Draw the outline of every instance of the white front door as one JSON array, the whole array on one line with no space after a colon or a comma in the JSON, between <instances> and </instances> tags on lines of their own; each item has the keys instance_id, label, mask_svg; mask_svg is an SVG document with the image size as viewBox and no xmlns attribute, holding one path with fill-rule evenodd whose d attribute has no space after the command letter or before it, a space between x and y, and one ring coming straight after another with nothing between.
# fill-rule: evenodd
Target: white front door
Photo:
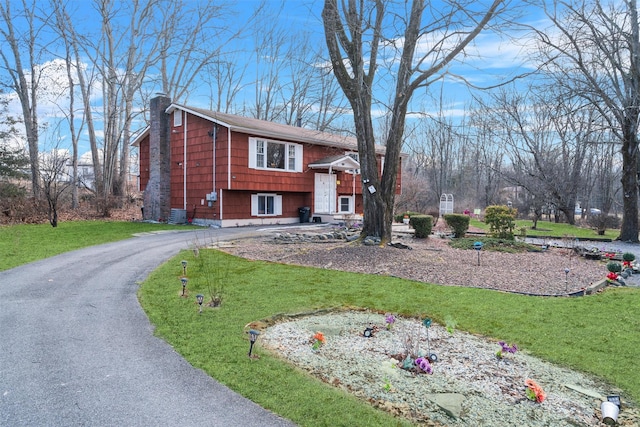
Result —
<instances>
[{"instance_id":1,"label":"white front door","mask_svg":"<svg viewBox=\"0 0 640 427\"><path fill-rule=\"evenodd\" d=\"M336 175L332 174L328 174L316 173L315 176L314 201L314 213L321 213L326 214L335 213L336 191Z\"/></svg>"}]
</instances>

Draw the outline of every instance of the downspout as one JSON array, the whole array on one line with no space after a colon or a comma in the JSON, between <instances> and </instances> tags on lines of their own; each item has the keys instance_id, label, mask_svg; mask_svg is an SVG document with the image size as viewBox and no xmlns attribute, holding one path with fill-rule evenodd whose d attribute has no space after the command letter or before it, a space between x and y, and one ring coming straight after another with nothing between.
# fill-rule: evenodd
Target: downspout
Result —
<instances>
[{"instance_id":1,"label":"downspout","mask_svg":"<svg viewBox=\"0 0 640 427\"><path fill-rule=\"evenodd\" d=\"M184 114L183 139L183 209L186 210L187 208L187 118L188 116L185 111L180 114Z\"/></svg>"},{"instance_id":2,"label":"downspout","mask_svg":"<svg viewBox=\"0 0 640 427\"><path fill-rule=\"evenodd\" d=\"M228 141L227 154L228 152L227 159L228 181L227 188L231 190L231 130L232 129L228 128L227 143Z\"/></svg>"},{"instance_id":3,"label":"downspout","mask_svg":"<svg viewBox=\"0 0 640 427\"><path fill-rule=\"evenodd\" d=\"M351 213L355 214L356 212L356 171L354 168L352 176L352 194L353 208L353 212Z\"/></svg>"},{"instance_id":4,"label":"downspout","mask_svg":"<svg viewBox=\"0 0 640 427\"><path fill-rule=\"evenodd\" d=\"M231 188L231 131L230 126L227 131L227 162L228 178L227 189L230 190ZM223 219L223 209L222 192L222 188L220 192L219 202L220 210L219 216L221 223Z\"/></svg>"},{"instance_id":5,"label":"downspout","mask_svg":"<svg viewBox=\"0 0 640 427\"><path fill-rule=\"evenodd\" d=\"M331 207L331 202L333 195L333 189L331 179L332 171L332 167L330 164L329 169L329 188L330 192L329 197L329 214L333 214L335 212L332 212Z\"/></svg>"},{"instance_id":6,"label":"downspout","mask_svg":"<svg viewBox=\"0 0 640 427\"><path fill-rule=\"evenodd\" d=\"M216 189L216 151L217 129L217 124L215 124L212 133L213 158L213 165L212 169L213 179L212 177L213 190L215 193Z\"/></svg>"}]
</instances>

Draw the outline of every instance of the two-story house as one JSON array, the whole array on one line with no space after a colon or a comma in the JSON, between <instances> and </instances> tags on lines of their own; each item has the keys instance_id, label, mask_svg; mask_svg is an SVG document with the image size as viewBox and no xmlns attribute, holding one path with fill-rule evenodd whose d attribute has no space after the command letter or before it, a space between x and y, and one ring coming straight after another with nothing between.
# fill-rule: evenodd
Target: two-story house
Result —
<instances>
[{"instance_id":1,"label":"two-story house","mask_svg":"<svg viewBox=\"0 0 640 427\"><path fill-rule=\"evenodd\" d=\"M144 192L143 218L149 220L167 220L173 215L200 224L218 225L223 227L256 224L281 224L298 222L305 216L300 213L307 211L309 220L326 222L345 214L362 213L362 184L360 178L356 139L297 127L175 104L168 97L158 96L150 101L150 125L131 144L139 149L140 190ZM377 147L379 168L383 166L384 147ZM398 176L398 193L401 182L399 169Z\"/></svg>"}]
</instances>

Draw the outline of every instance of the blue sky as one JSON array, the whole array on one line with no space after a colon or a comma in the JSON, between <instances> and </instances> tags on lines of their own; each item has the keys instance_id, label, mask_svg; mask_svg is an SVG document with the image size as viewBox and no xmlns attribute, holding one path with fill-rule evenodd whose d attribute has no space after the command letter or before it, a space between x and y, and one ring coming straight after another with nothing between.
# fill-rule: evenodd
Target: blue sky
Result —
<instances>
[{"instance_id":1,"label":"blue sky","mask_svg":"<svg viewBox=\"0 0 640 427\"><path fill-rule=\"evenodd\" d=\"M465 62L451 67L451 73L463 76L470 81L480 86L492 85L504 78L528 70L526 47L528 43L526 37L516 42L492 33L483 33L476 40L473 47L468 50L464 58ZM265 2L265 8L259 19L262 24L276 22L293 35L303 30L309 34L309 43L320 47L324 46L324 37L321 19L322 1L316 0L270 0ZM461 81L453 77L448 77L423 92L414 95L413 110L428 114L436 114L441 106L433 100L441 96L443 115L454 117L461 115L470 101L470 93ZM49 66L49 78L45 83L43 89L49 94L41 98L39 108L40 122L49 122L52 126L60 116L60 108L57 88L65 87L66 79L63 61L57 60L51 55L43 55L42 62ZM71 8L75 10L73 20L80 30L100 27L95 14L88 0L71 0ZM257 0L240 0L231 3L232 12L226 15L234 28L241 28L262 2ZM251 37L244 37L229 44L227 48L242 50L238 57L239 61L251 61L252 43ZM191 105L209 108L209 91L203 90L199 93L192 93L186 102ZM240 95L250 100L255 95L255 88L252 84L253 70L248 66L244 91ZM527 15L522 19L533 25L542 26L542 12L530 8ZM379 87L379 97L383 99L388 96L385 87ZM57 134L51 128L48 137L50 143L57 138ZM19 104L15 102L11 105L14 113L19 113ZM89 150L85 139L81 148L81 153ZM186 0L187 5L203 4L195 0ZM97 97L94 102L99 105L102 100ZM140 123L134 130L144 125ZM60 148L65 148L63 140ZM14 13L18 5L14 5ZM87 67L91 67L88 60Z\"/></svg>"}]
</instances>

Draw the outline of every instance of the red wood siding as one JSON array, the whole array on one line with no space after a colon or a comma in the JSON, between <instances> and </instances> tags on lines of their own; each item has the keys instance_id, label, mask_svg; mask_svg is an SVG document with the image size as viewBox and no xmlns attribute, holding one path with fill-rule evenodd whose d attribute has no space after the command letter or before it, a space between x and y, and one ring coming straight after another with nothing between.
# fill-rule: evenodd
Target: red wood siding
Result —
<instances>
[{"instance_id":1,"label":"red wood siding","mask_svg":"<svg viewBox=\"0 0 640 427\"><path fill-rule=\"evenodd\" d=\"M170 169L171 183L171 208L186 209L188 217L215 220L220 219L220 201L214 202L212 207L207 206L206 196L213 191L223 191L223 219L251 219L251 194L262 192L282 195L282 217L289 218L298 217L298 207L307 206L313 208L313 195L316 173L328 173L327 170L309 169L308 164L326 157L345 154L345 150L317 145L303 144L303 157L302 172L293 172L253 169L249 168L249 139L251 135L233 132L231 138L230 171L229 164L228 128L217 126L215 149L212 135L215 124L207 120L189 114L183 120L182 126L174 127L171 119L171 165ZM139 148L140 176L140 186L143 191L149 179L149 137L141 140ZM337 182L337 195L349 196L353 195L354 177L350 173L335 171ZM360 175L355 175L356 212L362 213L362 187ZM398 194L401 188L401 166L398 172ZM185 166L186 170L186 207L184 195ZM185 138L187 149L186 160L184 154ZM298 142L285 140L277 140L284 142ZM215 182L214 177L214 157L215 161ZM186 125L186 139L184 131Z\"/></svg>"}]
</instances>

